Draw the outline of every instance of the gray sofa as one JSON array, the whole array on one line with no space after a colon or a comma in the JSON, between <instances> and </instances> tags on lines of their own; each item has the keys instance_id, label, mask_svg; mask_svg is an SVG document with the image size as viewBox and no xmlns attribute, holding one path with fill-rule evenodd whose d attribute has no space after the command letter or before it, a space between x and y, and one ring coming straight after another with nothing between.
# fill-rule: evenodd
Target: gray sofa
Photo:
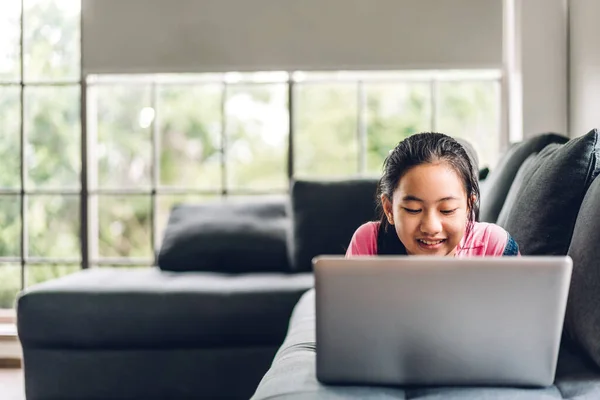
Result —
<instances>
[{"instance_id":1,"label":"gray sofa","mask_svg":"<svg viewBox=\"0 0 600 400\"><path fill-rule=\"evenodd\" d=\"M252 400L297 399L427 399L497 399L542 400L570 399L585 400L600 399L600 248L600 179L595 179L600 171L598 133L593 131L582 137L565 143L565 139L553 134L542 135L513 147L483 185L481 219L502 225L515 237L524 255L547 254L570 254L574 261L574 271L555 383L552 387L542 389L493 387L420 387L414 388L331 386L322 385L316 380L315 365L317 346L315 340L315 303L314 288L305 293L295 308L287 335L270 368L253 396Z\"/></svg>"},{"instance_id":2,"label":"gray sofa","mask_svg":"<svg viewBox=\"0 0 600 400\"><path fill-rule=\"evenodd\" d=\"M376 179L362 179L331 182L295 181L288 197L223 202L205 205L181 205L172 211L156 267L130 270L93 269L31 287L18 296L18 330L23 349L27 399L249 399L427 398L548 399L562 398L583 399L600 398L600 317L598 313L600 282L595 281L599 268L600 252L591 244L600 242L600 179L593 181L599 169L596 131L570 142L558 135L545 134L512 147L483 185L481 219L502 223L518 241L524 254L572 254L575 266L556 386L543 390L484 388L416 388L406 391L396 388L329 387L318 384L314 376L314 296L310 259L319 254L343 254L352 234L362 222L375 218L374 199Z\"/></svg>"}]
</instances>

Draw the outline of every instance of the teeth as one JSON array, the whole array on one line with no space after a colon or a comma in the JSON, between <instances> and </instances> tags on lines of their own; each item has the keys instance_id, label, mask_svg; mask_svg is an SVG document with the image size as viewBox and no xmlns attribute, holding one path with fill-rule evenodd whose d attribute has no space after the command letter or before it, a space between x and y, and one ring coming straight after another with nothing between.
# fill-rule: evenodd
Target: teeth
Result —
<instances>
[{"instance_id":1,"label":"teeth","mask_svg":"<svg viewBox=\"0 0 600 400\"><path fill-rule=\"evenodd\" d=\"M435 241L428 241L419 239L419 241L420 241L425 244L428 245L435 245L440 243L444 241L443 240Z\"/></svg>"}]
</instances>

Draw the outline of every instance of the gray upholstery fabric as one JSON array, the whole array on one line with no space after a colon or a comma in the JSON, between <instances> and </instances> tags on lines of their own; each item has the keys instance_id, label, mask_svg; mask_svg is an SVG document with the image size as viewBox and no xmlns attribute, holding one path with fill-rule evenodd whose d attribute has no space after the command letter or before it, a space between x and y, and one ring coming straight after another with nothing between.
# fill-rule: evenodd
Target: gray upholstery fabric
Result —
<instances>
[{"instance_id":1,"label":"gray upholstery fabric","mask_svg":"<svg viewBox=\"0 0 600 400\"><path fill-rule=\"evenodd\" d=\"M574 233L568 253L573 259L573 270L565 323L569 333L581 346L594 361L600 366L600 178L596 178L590 187L582 203L575 226Z\"/></svg>"},{"instance_id":2,"label":"gray upholstery fabric","mask_svg":"<svg viewBox=\"0 0 600 400\"><path fill-rule=\"evenodd\" d=\"M287 215L288 197L261 196L257 198L240 198L228 199L202 204L183 204L175 206L171 212L158 258L158 264L161 269L171 271L207 271L231 273L260 272L289 272L290 268L287 247L288 236L290 232L290 219Z\"/></svg>"},{"instance_id":3,"label":"gray upholstery fabric","mask_svg":"<svg viewBox=\"0 0 600 400\"><path fill-rule=\"evenodd\" d=\"M25 348L24 353L26 396L28 400L167 400L215 399L238 400L248 400L269 367L278 346L252 347L237 346L228 348L201 349L197 348L176 349L87 349ZM5 400L0 390L0 399Z\"/></svg>"},{"instance_id":4,"label":"gray upholstery fabric","mask_svg":"<svg viewBox=\"0 0 600 400\"><path fill-rule=\"evenodd\" d=\"M600 372L589 367L565 346L561 350L557 372L557 378L554 386L541 389L506 388L488 387L414 387L405 389L397 387L374 387L324 386L317 381L315 371L316 350L315 341L315 304L314 289L304 294L294 311L286 339L278 351L271 367L265 375L251 400L307 399L305 400L377 399L464 400L556 400L561 399L584 400L600 399Z\"/></svg>"},{"instance_id":5,"label":"gray upholstery fabric","mask_svg":"<svg viewBox=\"0 0 600 400\"><path fill-rule=\"evenodd\" d=\"M291 191L291 195L293 235L291 236L290 249L294 271L312 271L312 258L318 255L329 254L344 254L355 231L362 223L376 219L376 199L377 179L357 179L338 181L308 181L298 180L294 182Z\"/></svg>"},{"instance_id":6,"label":"gray upholstery fabric","mask_svg":"<svg viewBox=\"0 0 600 400\"><path fill-rule=\"evenodd\" d=\"M496 222L510 188L519 168L527 157L534 152L538 152L551 143L564 143L568 141L568 137L552 133L548 133L533 137L515 145L506 152L497 165L491 171L489 175L486 179L485 187L482 187L481 194L480 220L484 222Z\"/></svg>"},{"instance_id":7,"label":"gray upholstery fabric","mask_svg":"<svg viewBox=\"0 0 600 400\"><path fill-rule=\"evenodd\" d=\"M522 186L525 178L534 166L534 162L538 153L532 153L523 163L519 169L513 181L497 220L496 224L504 227L508 219L510 213L518 199L517 198L518 193Z\"/></svg>"},{"instance_id":8,"label":"gray upholstery fabric","mask_svg":"<svg viewBox=\"0 0 600 400\"><path fill-rule=\"evenodd\" d=\"M507 219L503 227L510 233L519 245L522 255L566 255L568 250L578 212L586 192L594 178L600 173L600 164L598 160L600 153L600 145L598 131L592 130L587 134L562 145L549 145L540 151L523 177L523 182L516 196L517 200L511 208Z\"/></svg>"},{"instance_id":9,"label":"gray upholstery fabric","mask_svg":"<svg viewBox=\"0 0 600 400\"><path fill-rule=\"evenodd\" d=\"M153 268L128 269L95 268L34 286L19 297L17 304L19 337L24 347L97 348L123 348L127 350L145 348L169 348L265 345L278 345L283 340L292 309L302 294L313 285L313 277L309 274L267 274L229 275L210 273L172 273Z\"/></svg>"}]
</instances>

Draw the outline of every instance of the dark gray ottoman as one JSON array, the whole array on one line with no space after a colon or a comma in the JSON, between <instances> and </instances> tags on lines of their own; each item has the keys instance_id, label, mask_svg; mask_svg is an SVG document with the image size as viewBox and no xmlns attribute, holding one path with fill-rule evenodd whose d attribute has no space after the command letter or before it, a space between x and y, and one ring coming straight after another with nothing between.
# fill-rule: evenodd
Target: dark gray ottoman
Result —
<instances>
[{"instance_id":1,"label":"dark gray ottoman","mask_svg":"<svg viewBox=\"0 0 600 400\"><path fill-rule=\"evenodd\" d=\"M300 297L313 283L312 274L255 273L244 275L230 275L202 272L180 273L165 272L155 268L134 269L92 269L33 287L18 298L18 331L23 346L26 394L28 400L71 399L172 399L207 398L248 399L265 373L284 337L292 310Z\"/></svg>"}]
</instances>

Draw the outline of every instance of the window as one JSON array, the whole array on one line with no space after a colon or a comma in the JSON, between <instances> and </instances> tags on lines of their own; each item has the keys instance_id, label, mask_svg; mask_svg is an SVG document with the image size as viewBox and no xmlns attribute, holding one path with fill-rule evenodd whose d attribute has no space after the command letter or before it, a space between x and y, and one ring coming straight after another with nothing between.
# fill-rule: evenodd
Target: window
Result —
<instances>
[{"instance_id":1,"label":"window","mask_svg":"<svg viewBox=\"0 0 600 400\"><path fill-rule=\"evenodd\" d=\"M152 266L171 207L178 202L202 202L228 196L286 193L294 177L325 179L379 174L385 156L401 139L420 131L440 131L468 139L477 149L482 165L494 166L500 147L500 71L286 72L155 75L101 75L80 77L80 1L32 0L10 0L0 4L0 156L3 161L0 178L0 309L13 307L16 292L29 285L69 274L83 267L111 266ZM88 146L82 155L82 142Z\"/></svg>"},{"instance_id":2,"label":"window","mask_svg":"<svg viewBox=\"0 0 600 400\"><path fill-rule=\"evenodd\" d=\"M81 127L80 104L80 2L76 0L9 0L0 2L0 157L2 164L0 171L0 289L0 308L12 308L16 294L23 287L74 272L81 268L82 260L79 227L81 157L80 152Z\"/></svg>"}]
</instances>

